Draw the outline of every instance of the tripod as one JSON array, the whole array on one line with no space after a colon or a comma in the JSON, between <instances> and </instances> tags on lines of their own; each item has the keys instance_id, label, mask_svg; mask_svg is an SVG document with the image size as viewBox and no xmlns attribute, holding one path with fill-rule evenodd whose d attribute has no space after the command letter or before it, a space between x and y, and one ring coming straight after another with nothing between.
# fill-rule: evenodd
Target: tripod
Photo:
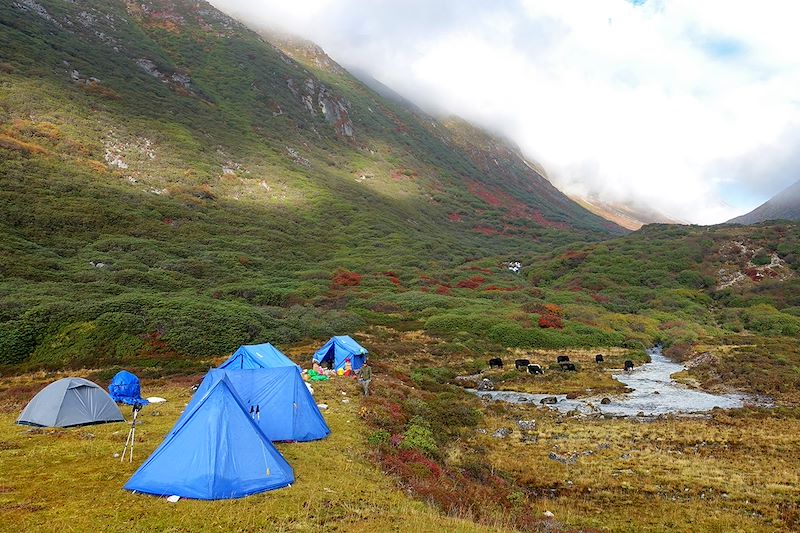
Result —
<instances>
[{"instance_id":1,"label":"tripod","mask_svg":"<svg viewBox=\"0 0 800 533\"><path fill-rule=\"evenodd\" d=\"M135 434L136 422L138 413L144 405L137 403L132 406L132 420L131 425L121 457L121 462L124 462L124 457L130 445L129 462L132 462L135 438Z\"/></svg>"}]
</instances>

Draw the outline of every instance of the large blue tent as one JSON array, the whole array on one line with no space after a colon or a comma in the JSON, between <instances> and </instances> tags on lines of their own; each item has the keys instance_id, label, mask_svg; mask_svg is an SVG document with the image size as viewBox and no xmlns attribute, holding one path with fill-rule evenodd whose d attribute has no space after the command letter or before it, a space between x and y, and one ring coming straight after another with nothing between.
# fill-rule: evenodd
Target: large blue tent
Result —
<instances>
[{"instance_id":1,"label":"large blue tent","mask_svg":"<svg viewBox=\"0 0 800 533\"><path fill-rule=\"evenodd\" d=\"M127 490L161 496L177 495L181 497L206 500L237 498L289 486L294 480L293 470L251 417L229 380L223 376L210 387L179 420L161 444L123 487Z\"/></svg>"},{"instance_id":2,"label":"large blue tent","mask_svg":"<svg viewBox=\"0 0 800 533\"><path fill-rule=\"evenodd\" d=\"M357 370L361 368L365 361L368 351L349 336L334 336L321 348L314 354L313 360L325 366L326 363L330 362L334 370L344 369L345 365L345 360L350 359L352 369Z\"/></svg>"},{"instance_id":3,"label":"large blue tent","mask_svg":"<svg viewBox=\"0 0 800 533\"><path fill-rule=\"evenodd\" d=\"M269 439L273 441L310 441L322 439L330 434L330 430L301 376L298 368L294 366L268 369L236 370L221 369L211 370L206 376L187 407L184 416L191 412L193 407L219 380L228 379L250 414Z\"/></svg>"},{"instance_id":4,"label":"large blue tent","mask_svg":"<svg viewBox=\"0 0 800 533\"><path fill-rule=\"evenodd\" d=\"M149 404L147 400L141 398L140 383L138 377L128 371L122 370L115 375L109 386L109 393L112 399L117 403L123 403L129 405L144 405Z\"/></svg>"},{"instance_id":5,"label":"large blue tent","mask_svg":"<svg viewBox=\"0 0 800 533\"><path fill-rule=\"evenodd\" d=\"M289 358L269 343L254 345L246 345L240 346L232 356L217 368L224 369L240 369L273 368L278 367L297 366Z\"/></svg>"}]
</instances>

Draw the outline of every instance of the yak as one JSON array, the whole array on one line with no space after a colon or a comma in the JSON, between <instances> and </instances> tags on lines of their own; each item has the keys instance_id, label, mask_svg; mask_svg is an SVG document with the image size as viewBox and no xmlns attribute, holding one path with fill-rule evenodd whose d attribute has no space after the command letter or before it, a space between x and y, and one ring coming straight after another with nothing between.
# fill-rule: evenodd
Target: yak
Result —
<instances>
[{"instance_id":1,"label":"yak","mask_svg":"<svg viewBox=\"0 0 800 533\"><path fill-rule=\"evenodd\" d=\"M541 366L537 364L530 364L527 366L527 370L529 374L543 374L543 371Z\"/></svg>"}]
</instances>

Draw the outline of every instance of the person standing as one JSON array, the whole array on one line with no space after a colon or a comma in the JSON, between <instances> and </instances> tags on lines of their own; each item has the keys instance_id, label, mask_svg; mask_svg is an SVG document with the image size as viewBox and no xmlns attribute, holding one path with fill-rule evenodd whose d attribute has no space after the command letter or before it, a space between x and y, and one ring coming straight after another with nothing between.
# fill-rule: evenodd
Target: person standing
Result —
<instances>
[{"instance_id":1,"label":"person standing","mask_svg":"<svg viewBox=\"0 0 800 533\"><path fill-rule=\"evenodd\" d=\"M372 370L367 361L366 360L364 364L358 372L359 381L363 388L364 395L367 396L369 395L369 388L372 377Z\"/></svg>"}]
</instances>

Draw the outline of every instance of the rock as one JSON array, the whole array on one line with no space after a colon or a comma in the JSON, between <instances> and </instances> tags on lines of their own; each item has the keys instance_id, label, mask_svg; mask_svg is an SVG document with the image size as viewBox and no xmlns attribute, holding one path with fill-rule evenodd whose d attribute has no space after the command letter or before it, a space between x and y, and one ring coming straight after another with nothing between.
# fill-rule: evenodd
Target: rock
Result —
<instances>
[{"instance_id":1,"label":"rock","mask_svg":"<svg viewBox=\"0 0 800 533\"><path fill-rule=\"evenodd\" d=\"M120 454L118 453L114 453L113 456L115 458L119 458L120 456Z\"/></svg>"},{"instance_id":2,"label":"rock","mask_svg":"<svg viewBox=\"0 0 800 533\"><path fill-rule=\"evenodd\" d=\"M344 404L349 404L350 402L350 400L345 398L340 401Z\"/></svg>"},{"instance_id":3,"label":"rock","mask_svg":"<svg viewBox=\"0 0 800 533\"><path fill-rule=\"evenodd\" d=\"M644 417L646 416L644 412L643 411L639 411L636 416L639 417Z\"/></svg>"},{"instance_id":4,"label":"rock","mask_svg":"<svg viewBox=\"0 0 800 533\"><path fill-rule=\"evenodd\" d=\"M512 429L503 427L504 428L500 428L493 433L492 437L500 439L503 439L507 437L512 433Z\"/></svg>"},{"instance_id":5,"label":"rock","mask_svg":"<svg viewBox=\"0 0 800 533\"><path fill-rule=\"evenodd\" d=\"M548 458L552 460L566 465L569 464L574 464L578 460L573 456L562 456L554 452L549 452Z\"/></svg>"},{"instance_id":6,"label":"rock","mask_svg":"<svg viewBox=\"0 0 800 533\"><path fill-rule=\"evenodd\" d=\"M487 378L483 378L479 383L477 389L480 391L491 391L495 390L495 386L493 382L489 379Z\"/></svg>"},{"instance_id":7,"label":"rock","mask_svg":"<svg viewBox=\"0 0 800 533\"><path fill-rule=\"evenodd\" d=\"M554 513L553 513L548 510L549 511L546 511L542 514L547 518L552 518L554 517Z\"/></svg>"},{"instance_id":8,"label":"rock","mask_svg":"<svg viewBox=\"0 0 800 533\"><path fill-rule=\"evenodd\" d=\"M532 431L536 429L536 420L517 420L516 424L519 429L525 431Z\"/></svg>"},{"instance_id":9,"label":"rock","mask_svg":"<svg viewBox=\"0 0 800 533\"><path fill-rule=\"evenodd\" d=\"M603 397L600 403L603 405L607 405L611 403L611 402L610 398L606 397Z\"/></svg>"},{"instance_id":10,"label":"rock","mask_svg":"<svg viewBox=\"0 0 800 533\"><path fill-rule=\"evenodd\" d=\"M656 395L660 395L660 392L658 391L654 391L653 394Z\"/></svg>"},{"instance_id":11,"label":"rock","mask_svg":"<svg viewBox=\"0 0 800 533\"><path fill-rule=\"evenodd\" d=\"M324 403L320 403L316 406L321 410L326 410L328 409L328 405Z\"/></svg>"},{"instance_id":12,"label":"rock","mask_svg":"<svg viewBox=\"0 0 800 533\"><path fill-rule=\"evenodd\" d=\"M160 411L152 411L151 414L151 416L155 417L160 416L162 415Z\"/></svg>"},{"instance_id":13,"label":"rock","mask_svg":"<svg viewBox=\"0 0 800 533\"><path fill-rule=\"evenodd\" d=\"M573 399L577 399L578 397L578 393L573 392L566 394L566 399L572 400Z\"/></svg>"},{"instance_id":14,"label":"rock","mask_svg":"<svg viewBox=\"0 0 800 533\"><path fill-rule=\"evenodd\" d=\"M558 401L557 397L553 396L547 396L549 397L542 398L540 401L541 404L556 404Z\"/></svg>"}]
</instances>

